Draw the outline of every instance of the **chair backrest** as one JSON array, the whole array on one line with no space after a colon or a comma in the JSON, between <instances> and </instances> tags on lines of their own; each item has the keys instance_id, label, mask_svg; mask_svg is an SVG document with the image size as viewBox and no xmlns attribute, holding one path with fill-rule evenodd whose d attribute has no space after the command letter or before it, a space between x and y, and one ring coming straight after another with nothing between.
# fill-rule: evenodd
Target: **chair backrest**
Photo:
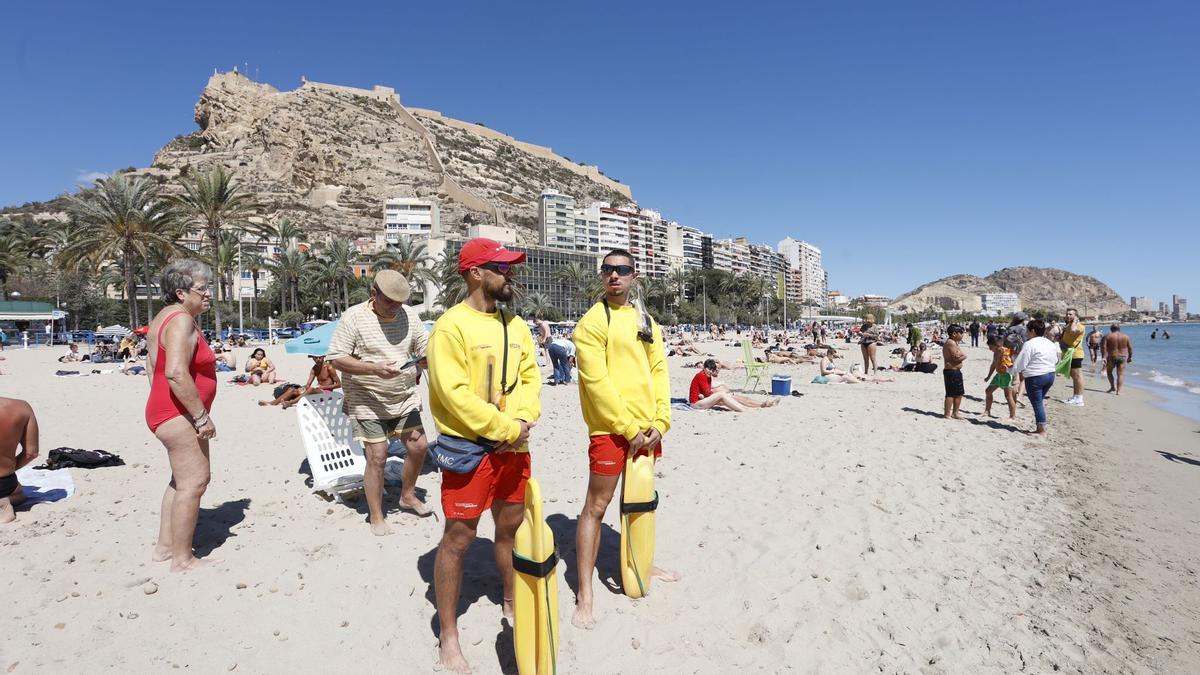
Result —
<instances>
[{"instance_id":1,"label":"chair backrest","mask_svg":"<svg viewBox=\"0 0 1200 675\"><path fill-rule=\"evenodd\" d=\"M752 349L751 340L743 340L742 343L744 355L744 360L746 364L750 364L754 363L754 359Z\"/></svg>"},{"instance_id":2,"label":"chair backrest","mask_svg":"<svg viewBox=\"0 0 1200 675\"><path fill-rule=\"evenodd\" d=\"M365 467L365 457L361 443L352 437L350 420L342 411L343 392L338 391L304 396L296 406L301 435L312 473L314 490L323 490L343 484L360 483Z\"/></svg>"}]
</instances>

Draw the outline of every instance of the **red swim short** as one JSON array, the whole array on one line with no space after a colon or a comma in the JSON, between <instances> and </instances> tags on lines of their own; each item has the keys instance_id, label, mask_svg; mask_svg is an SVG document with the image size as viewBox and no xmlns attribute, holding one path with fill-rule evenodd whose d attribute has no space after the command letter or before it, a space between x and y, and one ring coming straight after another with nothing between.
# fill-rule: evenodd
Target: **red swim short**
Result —
<instances>
[{"instance_id":1,"label":"red swim short","mask_svg":"<svg viewBox=\"0 0 1200 675\"><path fill-rule=\"evenodd\" d=\"M591 473L599 475L610 476L621 475L630 443L624 437L615 434L591 436L588 453ZM656 459L661 458L662 454L661 442L654 447ZM638 455L648 454L648 448L643 448L638 451Z\"/></svg>"},{"instance_id":2,"label":"red swim short","mask_svg":"<svg viewBox=\"0 0 1200 675\"><path fill-rule=\"evenodd\" d=\"M512 503L524 502L525 484L531 473L531 458L528 452L507 452L486 454L474 471L464 474L443 471L441 497L443 511L445 518L462 519L474 519L490 508L494 499Z\"/></svg>"}]
</instances>

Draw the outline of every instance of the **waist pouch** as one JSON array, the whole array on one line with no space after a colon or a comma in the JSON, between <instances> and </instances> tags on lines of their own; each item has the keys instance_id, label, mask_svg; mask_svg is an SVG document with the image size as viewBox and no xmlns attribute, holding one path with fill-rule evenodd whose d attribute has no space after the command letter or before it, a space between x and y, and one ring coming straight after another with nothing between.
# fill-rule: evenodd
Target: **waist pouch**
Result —
<instances>
[{"instance_id":1,"label":"waist pouch","mask_svg":"<svg viewBox=\"0 0 1200 675\"><path fill-rule=\"evenodd\" d=\"M483 438L477 441L441 433L434 442L432 456L433 461L440 469L454 473L461 474L469 473L475 470L484 456L494 450L494 443Z\"/></svg>"}]
</instances>

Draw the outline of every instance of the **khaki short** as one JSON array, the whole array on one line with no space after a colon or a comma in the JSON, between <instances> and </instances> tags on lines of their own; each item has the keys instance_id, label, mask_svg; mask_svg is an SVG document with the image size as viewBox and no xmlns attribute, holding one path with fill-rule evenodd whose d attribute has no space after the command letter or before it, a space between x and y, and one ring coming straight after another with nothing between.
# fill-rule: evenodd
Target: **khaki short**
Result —
<instances>
[{"instance_id":1,"label":"khaki short","mask_svg":"<svg viewBox=\"0 0 1200 675\"><path fill-rule=\"evenodd\" d=\"M419 409L400 417L386 420L351 418L351 424L352 438L364 443L371 443L386 442L389 437L400 436L406 431L415 430L423 430L420 411Z\"/></svg>"}]
</instances>

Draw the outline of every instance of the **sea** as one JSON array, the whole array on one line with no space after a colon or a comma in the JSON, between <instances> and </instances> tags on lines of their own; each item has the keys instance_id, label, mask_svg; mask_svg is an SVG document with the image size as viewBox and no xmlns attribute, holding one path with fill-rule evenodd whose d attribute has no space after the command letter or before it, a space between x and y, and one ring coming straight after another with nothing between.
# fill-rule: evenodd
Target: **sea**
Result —
<instances>
[{"instance_id":1,"label":"sea","mask_svg":"<svg viewBox=\"0 0 1200 675\"><path fill-rule=\"evenodd\" d=\"M1130 337L1134 350L1134 363L1126 368L1126 384L1150 391L1158 397L1160 407L1200 422L1200 323L1174 324L1149 324L1122 325L1120 329ZM1103 368L1098 371L1099 377L1104 380ZM1157 331L1157 338L1152 340L1150 336ZM1106 334L1109 328L1103 325L1103 329ZM1169 333L1170 338L1166 339L1163 333ZM1091 367L1085 361L1085 370Z\"/></svg>"}]
</instances>

